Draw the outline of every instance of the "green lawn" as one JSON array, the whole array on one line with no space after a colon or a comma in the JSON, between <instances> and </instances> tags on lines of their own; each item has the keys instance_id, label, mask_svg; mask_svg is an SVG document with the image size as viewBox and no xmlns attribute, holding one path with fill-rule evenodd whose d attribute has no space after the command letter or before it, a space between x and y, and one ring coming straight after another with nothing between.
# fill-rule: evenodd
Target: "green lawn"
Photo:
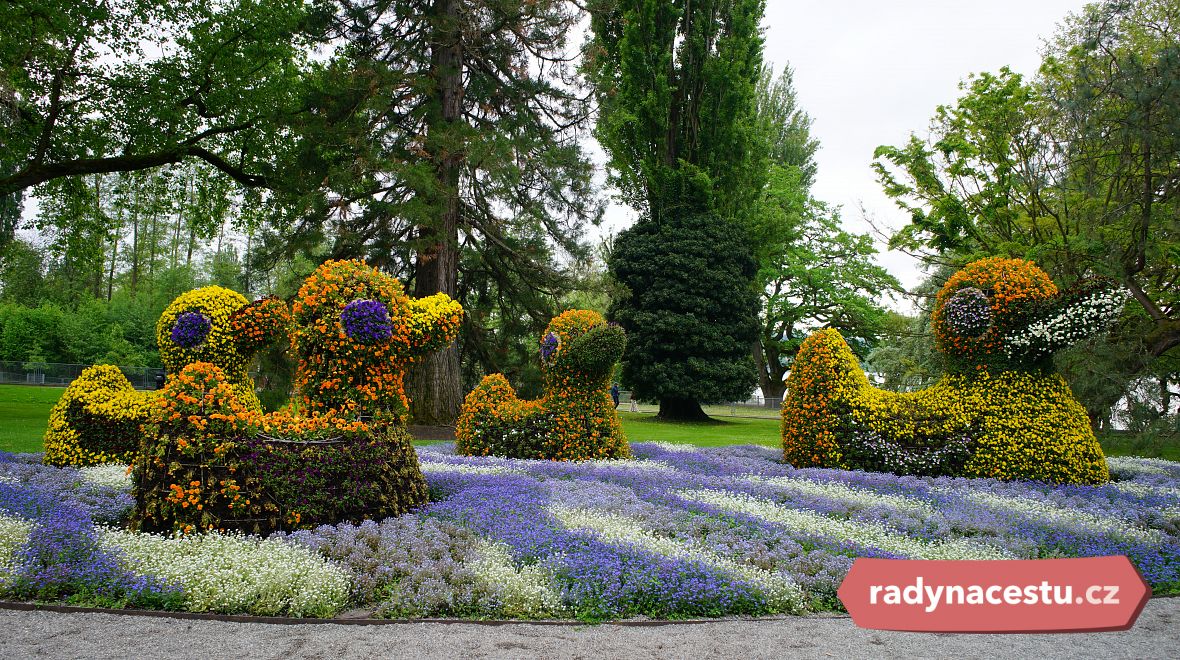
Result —
<instances>
[{"instance_id":1,"label":"green lawn","mask_svg":"<svg viewBox=\"0 0 1180 660\"><path fill-rule=\"evenodd\" d=\"M42 451L42 438L46 428L50 410L65 388L18 385L0 385L0 451L20 453Z\"/></svg>"},{"instance_id":2,"label":"green lawn","mask_svg":"<svg viewBox=\"0 0 1180 660\"><path fill-rule=\"evenodd\" d=\"M779 418L714 417L715 421L707 423L672 423L657 421L653 413L635 413L620 411L622 424L629 440L637 442L654 441L689 443L700 446L717 446L735 444L755 444L779 446ZM42 440L51 408L63 392L62 388L15 385L0 385L0 451L17 452L42 452ZM1103 437L1103 447L1108 456L1137 455L1157 456L1180 461L1180 447L1168 442L1144 442L1123 436ZM415 442L422 445L430 442Z\"/></svg>"},{"instance_id":3,"label":"green lawn","mask_svg":"<svg viewBox=\"0 0 1180 660\"><path fill-rule=\"evenodd\" d=\"M688 443L700 446L716 446L738 444L758 444L773 446L780 444L779 420L775 418L752 418L716 417L714 422L698 423L675 423L658 421L652 413L633 413L621 411L620 418L629 442L658 441Z\"/></svg>"}]
</instances>

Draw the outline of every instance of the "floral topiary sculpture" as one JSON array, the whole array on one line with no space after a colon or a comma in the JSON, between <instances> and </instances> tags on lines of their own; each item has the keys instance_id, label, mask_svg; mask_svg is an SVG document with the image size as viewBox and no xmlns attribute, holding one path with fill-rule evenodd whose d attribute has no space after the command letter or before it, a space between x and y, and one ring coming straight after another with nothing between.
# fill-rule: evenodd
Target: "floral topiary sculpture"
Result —
<instances>
[{"instance_id":1,"label":"floral topiary sculpture","mask_svg":"<svg viewBox=\"0 0 1180 660\"><path fill-rule=\"evenodd\" d=\"M140 425L146 420L150 405L149 397L136 391L123 373L114 365L97 365L86 368L67 388L51 411L47 430L44 439L45 450L44 463L57 466L86 466L114 462L129 462L135 453L140 436Z\"/></svg>"},{"instance_id":2,"label":"floral topiary sculpture","mask_svg":"<svg viewBox=\"0 0 1180 660\"><path fill-rule=\"evenodd\" d=\"M838 331L829 329L816 332L803 343L787 378L788 393L782 407L782 432L785 460L795 465L888 471L902 474L947 475L1040 480L1057 483L1097 484L1109 480L1107 465L1086 414L1052 364L1053 352L1106 329L1121 311L1126 295L1109 281L1093 280L1061 293L1046 273L1031 262L1017 259L991 258L973 262L950 278L938 294L931 321L937 348L947 358L947 375L931 388L905 394L873 388Z\"/></svg>"},{"instance_id":3,"label":"floral topiary sculpture","mask_svg":"<svg viewBox=\"0 0 1180 660\"><path fill-rule=\"evenodd\" d=\"M230 378L216 365L200 362L188 365L167 384L151 414L133 470L135 509L131 525L142 531L183 533L232 529L260 535L279 530L398 515L426 502L427 487L410 440L403 427L375 422L370 424L329 411L311 416L297 416L285 410L264 415L242 403Z\"/></svg>"},{"instance_id":4,"label":"floral topiary sculpture","mask_svg":"<svg viewBox=\"0 0 1180 660\"><path fill-rule=\"evenodd\" d=\"M380 416L394 423L404 423L409 410L404 388L405 369L414 357L442 348L456 338L462 319L463 307L443 293L415 300L408 297L399 281L359 261L327 261L306 279L293 305L294 341L300 358L294 383L308 412L332 410L365 416Z\"/></svg>"},{"instance_id":5,"label":"floral topiary sculpture","mask_svg":"<svg viewBox=\"0 0 1180 660\"><path fill-rule=\"evenodd\" d=\"M161 359L170 377L192 363L203 362L215 365L223 371L240 402L251 409L261 410L253 381L247 371L255 353L271 342L288 337L290 316L285 303L277 298L264 298L251 304L241 294L219 286L208 286L189 291L179 296L165 309L157 323L156 336Z\"/></svg>"},{"instance_id":6,"label":"floral topiary sculpture","mask_svg":"<svg viewBox=\"0 0 1180 660\"><path fill-rule=\"evenodd\" d=\"M626 342L624 331L616 325L608 325L600 314L586 310L569 310L553 319L541 338L540 350L545 389L542 399L530 401L518 399L512 387L501 374L488 375L466 398L456 426L456 449L460 454L558 460L583 460L627 457L631 453L609 394L609 381L613 367L622 355Z\"/></svg>"},{"instance_id":7,"label":"floral topiary sculpture","mask_svg":"<svg viewBox=\"0 0 1180 660\"><path fill-rule=\"evenodd\" d=\"M285 303L275 298L265 298L250 304L240 294L221 287L212 286L189 291L176 298L163 313L157 324L157 341L161 357L171 378L189 364L204 361L218 366L226 376L238 399L250 410L261 410L247 367L254 353L271 342L288 336L290 316ZM111 365L96 365L85 370L67 389L52 411L45 439L47 464L85 466L115 461L128 462L134 459L141 433L140 425L147 421L148 412L157 402L154 392L137 392L118 368Z\"/></svg>"}]
</instances>

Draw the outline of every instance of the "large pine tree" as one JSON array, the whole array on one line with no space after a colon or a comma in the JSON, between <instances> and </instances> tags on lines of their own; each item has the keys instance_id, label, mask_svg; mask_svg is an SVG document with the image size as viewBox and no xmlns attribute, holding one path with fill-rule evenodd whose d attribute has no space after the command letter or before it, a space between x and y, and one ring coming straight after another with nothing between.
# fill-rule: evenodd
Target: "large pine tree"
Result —
<instances>
[{"instance_id":1,"label":"large pine tree","mask_svg":"<svg viewBox=\"0 0 1180 660\"><path fill-rule=\"evenodd\" d=\"M745 221L765 181L767 152L759 140L755 92L763 61L760 29L764 0L619 0L600 4L592 17L593 42L585 65L600 107L597 136L609 156L613 181L626 201L643 213L636 225L620 235L608 267L631 294L616 302L611 313L630 333L622 378L640 398L659 399L661 417L676 419L705 418L700 404L745 398L755 385L750 347L757 337L757 307L752 281L754 269Z\"/></svg>"},{"instance_id":2,"label":"large pine tree","mask_svg":"<svg viewBox=\"0 0 1180 660\"><path fill-rule=\"evenodd\" d=\"M413 419L420 424L450 424L456 416L463 397L460 350L478 359L494 357L495 330L520 326L522 316L542 329L565 280L555 263L555 252L580 254L582 225L599 217L600 205L593 195L592 168L576 133L588 118L589 103L579 96L565 38L582 16L574 3L563 0L350 0L339 3L329 31L342 46L326 67L293 155L304 175L325 182L319 196L286 206L297 211L283 244L316 246L330 240L332 257L360 257L409 281L416 297L442 292L456 298L470 310L459 342L415 363L407 383ZM483 305L490 294L499 301L493 311Z\"/></svg>"}]
</instances>

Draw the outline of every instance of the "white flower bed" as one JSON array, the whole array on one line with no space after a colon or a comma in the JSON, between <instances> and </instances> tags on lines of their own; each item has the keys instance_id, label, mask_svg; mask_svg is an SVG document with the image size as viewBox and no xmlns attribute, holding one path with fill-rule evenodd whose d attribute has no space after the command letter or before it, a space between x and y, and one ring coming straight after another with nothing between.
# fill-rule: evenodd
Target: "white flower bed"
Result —
<instances>
[{"instance_id":1,"label":"white flower bed","mask_svg":"<svg viewBox=\"0 0 1180 660\"><path fill-rule=\"evenodd\" d=\"M514 473L520 473L521 471L510 467L498 465L471 465L422 461L419 466L424 473L453 473L475 475L500 475Z\"/></svg>"},{"instance_id":2,"label":"white flower bed","mask_svg":"<svg viewBox=\"0 0 1180 660\"><path fill-rule=\"evenodd\" d=\"M758 499L742 493L732 493L710 490L691 490L678 493L684 498L732 511L749 515L799 531L839 539L854 540L862 544L919 559L1010 559L1011 555L996 548L966 539L954 539L939 543L927 543L890 530L882 525L833 518L816 513L788 508L773 502Z\"/></svg>"},{"instance_id":3,"label":"white flower bed","mask_svg":"<svg viewBox=\"0 0 1180 660\"><path fill-rule=\"evenodd\" d=\"M898 495L884 494L850 486L837 482L821 482L791 477L776 477L766 478L752 475L746 478L752 482L773 485L780 488L804 494L827 498L863 508L870 508L876 506L886 506L900 510L926 515L936 515L936 511L929 503L916 499Z\"/></svg>"},{"instance_id":4,"label":"white flower bed","mask_svg":"<svg viewBox=\"0 0 1180 660\"><path fill-rule=\"evenodd\" d=\"M1127 477L1133 477L1137 475L1169 475L1173 472L1167 468L1175 468L1177 463L1157 458L1133 457L1108 457L1107 462L1112 474L1121 474Z\"/></svg>"},{"instance_id":5,"label":"white flower bed","mask_svg":"<svg viewBox=\"0 0 1180 660\"><path fill-rule=\"evenodd\" d=\"M114 463L78 468L82 476L88 482L129 492L133 486L128 464Z\"/></svg>"},{"instance_id":6,"label":"white flower bed","mask_svg":"<svg viewBox=\"0 0 1180 660\"><path fill-rule=\"evenodd\" d=\"M685 443L674 443L662 441L651 441L644 443L646 444L655 446L666 451L682 453L689 453L697 451L697 447L693 445Z\"/></svg>"},{"instance_id":7,"label":"white flower bed","mask_svg":"<svg viewBox=\"0 0 1180 660\"><path fill-rule=\"evenodd\" d=\"M32 524L20 518L0 513L0 594L4 591L4 583L12 574L14 568L13 561L13 554L25 543L32 528Z\"/></svg>"},{"instance_id":8,"label":"white flower bed","mask_svg":"<svg viewBox=\"0 0 1180 660\"><path fill-rule=\"evenodd\" d=\"M479 557L468 566L495 591L501 602L501 616L526 618L559 617L567 614L560 595L552 587L552 580L548 572L539 565L528 565L517 569L513 562L509 548L502 544L482 541L478 551Z\"/></svg>"},{"instance_id":9,"label":"white flower bed","mask_svg":"<svg viewBox=\"0 0 1180 660\"><path fill-rule=\"evenodd\" d=\"M347 605L350 585L348 576L343 570L307 549L290 545L278 539L261 539L232 534L210 533L171 538L158 535L108 530L103 535L103 545L121 550L134 570L184 587L185 609L196 612L247 613L257 615L330 616Z\"/></svg>"}]
</instances>

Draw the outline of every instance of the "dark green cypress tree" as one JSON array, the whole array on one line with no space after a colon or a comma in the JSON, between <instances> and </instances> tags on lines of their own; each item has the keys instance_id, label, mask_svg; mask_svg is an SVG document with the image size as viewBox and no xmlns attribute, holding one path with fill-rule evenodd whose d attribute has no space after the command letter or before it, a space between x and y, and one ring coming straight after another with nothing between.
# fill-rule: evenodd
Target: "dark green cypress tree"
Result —
<instances>
[{"instance_id":1,"label":"dark green cypress tree","mask_svg":"<svg viewBox=\"0 0 1180 660\"><path fill-rule=\"evenodd\" d=\"M750 349L757 336L757 306L752 282L755 272L746 221L766 179L768 147L760 143L756 108L756 88L762 65L762 38L759 30L764 0L610 0L591 5L593 40L584 66L600 107L596 135L609 156L612 179L624 199L643 214L635 226L619 236L608 264L611 274L631 292L613 305L610 315L630 333L622 380L641 398L660 400L660 417L672 419L705 419L700 404L744 398L755 388L755 373Z\"/></svg>"},{"instance_id":2,"label":"dark green cypress tree","mask_svg":"<svg viewBox=\"0 0 1180 660\"><path fill-rule=\"evenodd\" d=\"M704 418L700 403L731 401L748 397L755 380L749 345L757 338L757 298L749 283L757 270L742 229L710 213L667 214L662 221L642 220L618 238L611 265L614 276L628 285L630 297L615 302L610 315L630 333L622 377L639 399L660 401L660 417L674 419Z\"/></svg>"}]
</instances>

